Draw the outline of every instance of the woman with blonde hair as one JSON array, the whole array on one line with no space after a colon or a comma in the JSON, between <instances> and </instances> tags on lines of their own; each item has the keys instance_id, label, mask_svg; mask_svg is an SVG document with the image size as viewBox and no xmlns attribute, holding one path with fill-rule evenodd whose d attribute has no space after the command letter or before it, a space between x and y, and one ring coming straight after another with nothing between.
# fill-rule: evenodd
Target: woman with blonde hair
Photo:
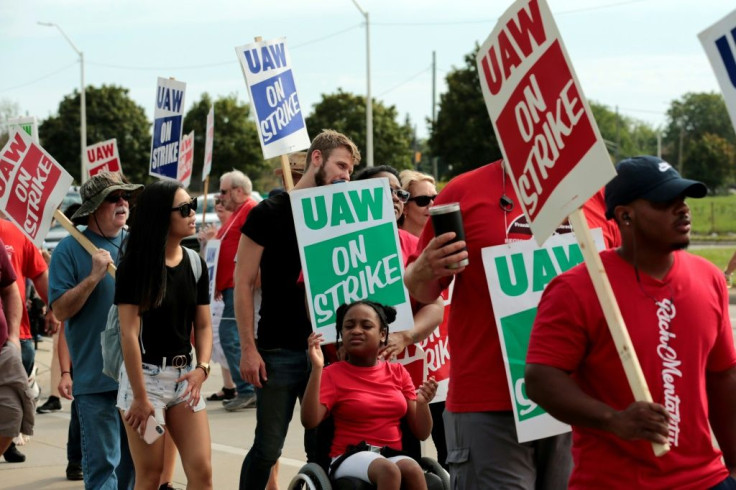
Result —
<instances>
[{"instance_id":1,"label":"woman with blonde hair","mask_svg":"<svg viewBox=\"0 0 736 490\"><path fill-rule=\"evenodd\" d=\"M433 203L437 195L434 178L427 174L412 170L405 170L400 173L400 178L402 189L409 192L410 196L404 207L403 219L399 221L399 227L418 237L429 217L429 208Z\"/></svg>"}]
</instances>

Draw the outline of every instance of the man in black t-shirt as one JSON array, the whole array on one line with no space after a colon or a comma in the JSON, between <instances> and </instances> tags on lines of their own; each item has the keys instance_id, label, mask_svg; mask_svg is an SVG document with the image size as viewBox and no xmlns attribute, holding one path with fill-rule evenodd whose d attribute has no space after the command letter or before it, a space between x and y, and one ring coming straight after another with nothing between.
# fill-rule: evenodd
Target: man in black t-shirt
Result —
<instances>
[{"instance_id":1,"label":"man in black t-shirt","mask_svg":"<svg viewBox=\"0 0 736 490\"><path fill-rule=\"evenodd\" d=\"M306 352L307 340L311 327L304 300L304 290L296 284L301 271L301 265L289 194L282 193L262 202L252 210L241 230L243 234L239 243L235 273L235 309L241 344L240 370L243 378L257 388L257 423L254 442L242 465L239 488L264 489L271 469L280 455L297 398L302 398L309 374L309 365ZM352 141L343 134L326 129L315 138L307 153L306 168L304 175L294 188L302 189L349 180L354 167L360 163L360 152ZM253 295L260 272L262 296L257 344L255 339Z\"/></svg>"}]
</instances>

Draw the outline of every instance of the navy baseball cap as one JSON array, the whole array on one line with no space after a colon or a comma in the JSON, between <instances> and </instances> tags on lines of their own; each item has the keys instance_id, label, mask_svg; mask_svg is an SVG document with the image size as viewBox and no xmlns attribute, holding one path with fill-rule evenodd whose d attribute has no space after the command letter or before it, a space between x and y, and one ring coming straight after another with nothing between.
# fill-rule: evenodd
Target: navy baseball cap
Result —
<instances>
[{"instance_id":1,"label":"navy baseball cap","mask_svg":"<svg viewBox=\"0 0 736 490\"><path fill-rule=\"evenodd\" d=\"M606 218L613 219L615 206L625 205L639 198L654 202L666 202L682 195L686 197L703 198L707 193L707 187L702 182L682 178L678 172L668 163L654 156L638 156L622 160L616 164L617 175L605 186Z\"/></svg>"}]
</instances>

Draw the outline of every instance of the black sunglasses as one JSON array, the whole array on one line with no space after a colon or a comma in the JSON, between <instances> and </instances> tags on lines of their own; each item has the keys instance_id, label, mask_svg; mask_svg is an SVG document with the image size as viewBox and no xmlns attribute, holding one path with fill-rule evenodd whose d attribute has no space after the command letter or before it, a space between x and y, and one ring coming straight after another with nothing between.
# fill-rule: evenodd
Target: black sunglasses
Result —
<instances>
[{"instance_id":1,"label":"black sunglasses","mask_svg":"<svg viewBox=\"0 0 736 490\"><path fill-rule=\"evenodd\" d=\"M409 198L408 200L414 202L418 205L416 206L424 207L428 206L430 203L436 199L437 195L432 196L426 195L420 195L422 196L417 196Z\"/></svg>"},{"instance_id":2,"label":"black sunglasses","mask_svg":"<svg viewBox=\"0 0 736 490\"><path fill-rule=\"evenodd\" d=\"M197 209L197 203L196 199L192 199L190 202L182 204L177 207L171 208L171 212L179 211L180 215L184 218L190 217L191 211L196 213Z\"/></svg>"},{"instance_id":3,"label":"black sunglasses","mask_svg":"<svg viewBox=\"0 0 736 490\"><path fill-rule=\"evenodd\" d=\"M403 203L405 203L409 200L410 194L409 192L399 188L393 189L395 188L391 188L391 190L392 194L397 196L399 200Z\"/></svg>"},{"instance_id":4,"label":"black sunglasses","mask_svg":"<svg viewBox=\"0 0 736 490\"><path fill-rule=\"evenodd\" d=\"M121 197L123 200L130 202L132 196L132 192L122 192L120 193L112 193L107 195L104 200L109 203L117 203Z\"/></svg>"}]
</instances>

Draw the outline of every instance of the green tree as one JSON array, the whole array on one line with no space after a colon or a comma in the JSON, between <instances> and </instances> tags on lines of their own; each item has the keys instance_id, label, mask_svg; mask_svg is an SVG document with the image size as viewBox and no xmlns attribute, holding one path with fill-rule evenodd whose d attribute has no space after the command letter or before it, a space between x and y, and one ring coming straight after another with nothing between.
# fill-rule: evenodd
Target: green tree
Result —
<instances>
[{"instance_id":1,"label":"green tree","mask_svg":"<svg viewBox=\"0 0 736 490\"><path fill-rule=\"evenodd\" d=\"M323 94L321 101L315 104L311 113L306 119L307 128L312 139L324 129L334 129L350 137L360 150L362 158L361 167L365 166L366 158L366 132L365 97L339 90L335 94ZM413 130L408 119L402 124L397 121L398 114L395 106L387 106L373 100L374 161L375 165L388 164L398 169L413 168L413 152L412 148Z\"/></svg>"},{"instance_id":2,"label":"green tree","mask_svg":"<svg viewBox=\"0 0 736 490\"><path fill-rule=\"evenodd\" d=\"M502 156L482 94L475 58L478 46L475 50L464 57L465 66L453 69L446 75L447 91L441 95L436 123L432 129L429 144L432 156L439 157L439 173L441 178L449 178L498 159Z\"/></svg>"},{"instance_id":3,"label":"green tree","mask_svg":"<svg viewBox=\"0 0 736 490\"><path fill-rule=\"evenodd\" d=\"M86 94L87 145L110 139L116 138L123 171L132 182L144 183L149 181L148 172L151 142L150 123L147 119L143 108L135 103L128 95L128 89L112 85L102 85L101 87L87 86ZM60 102L57 115L51 116L42 122L39 129L40 144L80 183L80 160L81 156L79 131L80 127L80 93L75 90L72 94L67 96Z\"/></svg>"},{"instance_id":4,"label":"green tree","mask_svg":"<svg viewBox=\"0 0 736 490\"><path fill-rule=\"evenodd\" d=\"M629 157L644 154L656 155L657 147L657 133L650 125L636 119L621 115L602 104L590 100L589 105L613 162Z\"/></svg>"},{"instance_id":5,"label":"green tree","mask_svg":"<svg viewBox=\"0 0 736 490\"><path fill-rule=\"evenodd\" d=\"M689 145L684 157L688 174L694 175L711 189L715 190L733 181L736 161L736 150L732 144L720 136L710 133L705 133L695 142Z\"/></svg>"},{"instance_id":6,"label":"green tree","mask_svg":"<svg viewBox=\"0 0 736 490\"><path fill-rule=\"evenodd\" d=\"M214 126L213 159L210 175L210 190L215 189L220 175L233 169L241 170L255 182L268 166L264 161L259 141L256 124L251 117L251 108L249 104L240 102L235 94L217 98L214 102ZM199 101L195 102L184 118L184 134L194 131L194 159L191 189L202 189L201 179L204 160L204 150L206 138L206 127L207 115L213 102L209 94L204 93Z\"/></svg>"},{"instance_id":7,"label":"green tree","mask_svg":"<svg viewBox=\"0 0 736 490\"><path fill-rule=\"evenodd\" d=\"M664 139L665 143L664 152L667 160L676 165L684 176L695 179L712 181L712 175L719 175L726 180L717 183L712 187L719 187L730 183L734 172L734 160L723 159L710 161L712 165L726 167L717 171L713 169L706 170L699 160L698 148L711 148L717 140L711 137L705 141L701 141L708 135L717 136L724 143L731 146L731 151L726 151L723 156L731 154L736 145L736 134L732 125L723 98L719 93L687 93L679 99L672 102L667 112L668 121Z\"/></svg>"}]
</instances>

